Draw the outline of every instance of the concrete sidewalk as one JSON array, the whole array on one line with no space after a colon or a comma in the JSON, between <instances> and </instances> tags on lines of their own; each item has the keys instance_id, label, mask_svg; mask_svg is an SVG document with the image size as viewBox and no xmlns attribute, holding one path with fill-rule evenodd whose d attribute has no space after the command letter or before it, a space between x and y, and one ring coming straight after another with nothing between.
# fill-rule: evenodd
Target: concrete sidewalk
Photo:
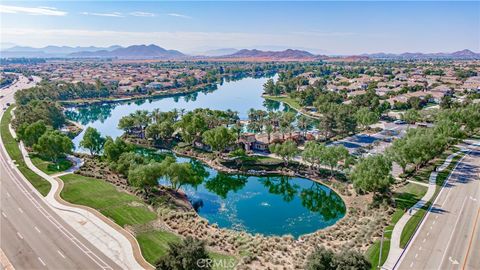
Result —
<instances>
[{"instance_id":1,"label":"concrete sidewalk","mask_svg":"<svg viewBox=\"0 0 480 270\"><path fill-rule=\"evenodd\" d=\"M59 196L60 192L63 187L63 182L45 173L37 168L32 162L22 142L20 142L19 146L26 164L28 168L49 182L52 186L50 191L45 198L48 205L71 226L79 233L105 254L125 269L153 269L154 267L144 260L136 239L129 233L119 226L115 224L96 211L87 207L76 206L63 201ZM71 173L82 164L75 160L75 166L63 173L55 174L58 176ZM11 129L12 136L16 137L15 132Z\"/></svg>"},{"instance_id":2,"label":"concrete sidewalk","mask_svg":"<svg viewBox=\"0 0 480 270\"><path fill-rule=\"evenodd\" d=\"M118 228L113 228L95 214L85 209L71 205L66 205L57 200L59 194L62 186L59 181L35 167L31 161L25 148L21 142L20 147L25 162L29 169L48 181L52 186L50 191L45 198L46 202L72 227L105 254L125 269L138 269L153 268L148 263L144 262L139 263L134 255L134 250L130 241L123 234L118 231ZM141 260L145 261L142 256Z\"/></svg>"},{"instance_id":3,"label":"concrete sidewalk","mask_svg":"<svg viewBox=\"0 0 480 270\"><path fill-rule=\"evenodd\" d=\"M446 169L450 164L454 157L458 155L462 152L468 151L467 149L463 149L459 151L448 156L444 163L435 171L430 174L428 185L428 189L425 195L412 207L403 215L395 225L394 229L393 229L390 241L390 248L388 256L385 262L382 267L382 269L394 269L402 254L404 250L400 246L400 241L402 232L405 226L411 217L431 199L435 193L436 187L436 181L438 173Z\"/></svg>"}]
</instances>

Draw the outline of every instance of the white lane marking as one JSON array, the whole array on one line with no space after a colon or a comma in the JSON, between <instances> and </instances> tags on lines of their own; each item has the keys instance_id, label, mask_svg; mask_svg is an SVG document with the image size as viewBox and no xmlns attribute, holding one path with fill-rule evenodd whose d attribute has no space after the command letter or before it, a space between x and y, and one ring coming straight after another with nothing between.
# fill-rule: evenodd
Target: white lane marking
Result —
<instances>
[{"instance_id":1,"label":"white lane marking","mask_svg":"<svg viewBox=\"0 0 480 270\"><path fill-rule=\"evenodd\" d=\"M412 261L409 267L412 268L414 263Z\"/></svg>"},{"instance_id":2,"label":"white lane marking","mask_svg":"<svg viewBox=\"0 0 480 270\"><path fill-rule=\"evenodd\" d=\"M452 259L452 258L450 255L449 260L453 265L458 265L459 263L456 259Z\"/></svg>"},{"instance_id":3,"label":"white lane marking","mask_svg":"<svg viewBox=\"0 0 480 270\"><path fill-rule=\"evenodd\" d=\"M422 249L421 245L419 248L419 251L423 250Z\"/></svg>"},{"instance_id":4,"label":"white lane marking","mask_svg":"<svg viewBox=\"0 0 480 270\"><path fill-rule=\"evenodd\" d=\"M433 223L433 226L436 222L437 221L433 221L432 225Z\"/></svg>"},{"instance_id":5,"label":"white lane marking","mask_svg":"<svg viewBox=\"0 0 480 270\"><path fill-rule=\"evenodd\" d=\"M8 192L6 192L7 197L11 197L10 193Z\"/></svg>"},{"instance_id":6,"label":"white lane marking","mask_svg":"<svg viewBox=\"0 0 480 270\"><path fill-rule=\"evenodd\" d=\"M19 233L21 232L17 232L17 236L21 239L23 240L24 239L23 236Z\"/></svg>"},{"instance_id":7,"label":"white lane marking","mask_svg":"<svg viewBox=\"0 0 480 270\"><path fill-rule=\"evenodd\" d=\"M436 216L435 219L438 219L438 216Z\"/></svg>"},{"instance_id":8,"label":"white lane marking","mask_svg":"<svg viewBox=\"0 0 480 270\"><path fill-rule=\"evenodd\" d=\"M23 179L23 185L17 177L12 170L6 170L10 176L12 181L20 190L32 203L39 211L42 215L48 219L59 231L69 239L78 247L90 258L98 265L103 269L113 269L111 267L81 242L69 231L47 212L33 196L27 189L24 185L25 183L28 187L29 183L32 190L33 186L25 179ZM7 161L3 159L0 159L0 163L2 163L7 169ZM14 167L15 173L19 174L19 177L23 177L16 167L15 169ZM3 145L0 145L3 149L4 153L6 151Z\"/></svg>"},{"instance_id":9,"label":"white lane marking","mask_svg":"<svg viewBox=\"0 0 480 270\"><path fill-rule=\"evenodd\" d=\"M418 257L418 253L416 253L415 256L416 259Z\"/></svg>"},{"instance_id":10,"label":"white lane marking","mask_svg":"<svg viewBox=\"0 0 480 270\"><path fill-rule=\"evenodd\" d=\"M447 183L454 183L458 180L450 181L451 177L453 174L457 169L457 166L459 170L464 167L464 164L462 162L464 158L468 156L471 151L471 150L466 153L465 154L461 159L457 161L457 163L454 168L450 171L450 173L447 177L447 178L444 182L444 184L442 188L446 186ZM447 193L444 200L440 206L440 208L442 208L449 198L450 190L451 192L452 188L451 186L447 191ZM438 199L438 196L437 197Z\"/></svg>"},{"instance_id":11,"label":"white lane marking","mask_svg":"<svg viewBox=\"0 0 480 270\"><path fill-rule=\"evenodd\" d=\"M427 235L426 236L428 237L430 233L431 232L427 232Z\"/></svg>"},{"instance_id":12,"label":"white lane marking","mask_svg":"<svg viewBox=\"0 0 480 270\"><path fill-rule=\"evenodd\" d=\"M425 243L426 242L426 238L424 238L422 242Z\"/></svg>"},{"instance_id":13,"label":"white lane marking","mask_svg":"<svg viewBox=\"0 0 480 270\"><path fill-rule=\"evenodd\" d=\"M445 251L440 262L441 263L443 263L445 259L446 254L449 246L452 239L457 226L463 211L465 203L466 203L467 197L465 197L463 202L461 208L454 226L450 236L449 241L448 241L446 246Z\"/></svg>"},{"instance_id":14,"label":"white lane marking","mask_svg":"<svg viewBox=\"0 0 480 270\"><path fill-rule=\"evenodd\" d=\"M432 230L432 228L434 227L430 226L430 230Z\"/></svg>"},{"instance_id":15,"label":"white lane marking","mask_svg":"<svg viewBox=\"0 0 480 270\"><path fill-rule=\"evenodd\" d=\"M20 213L24 213L22 209L19 207L18 209Z\"/></svg>"},{"instance_id":16,"label":"white lane marking","mask_svg":"<svg viewBox=\"0 0 480 270\"><path fill-rule=\"evenodd\" d=\"M34 226L35 230L39 233L42 232L37 228L39 227Z\"/></svg>"},{"instance_id":17,"label":"white lane marking","mask_svg":"<svg viewBox=\"0 0 480 270\"><path fill-rule=\"evenodd\" d=\"M46 266L45 262L39 257L38 258L39 262L40 261L43 266Z\"/></svg>"},{"instance_id":18,"label":"white lane marking","mask_svg":"<svg viewBox=\"0 0 480 270\"><path fill-rule=\"evenodd\" d=\"M63 259L67 258L62 254L63 253L58 250L57 251L58 253Z\"/></svg>"},{"instance_id":19,"label":"white lane marking","mask_svg":"<svg viewBox=\"0 0 480 270\"><path fill-rule=\"evenodd\" d=\"M7 218L7 214L6 216L5 212L2 211L2 216L5 218Z\"/></svg>"}]
</instances>

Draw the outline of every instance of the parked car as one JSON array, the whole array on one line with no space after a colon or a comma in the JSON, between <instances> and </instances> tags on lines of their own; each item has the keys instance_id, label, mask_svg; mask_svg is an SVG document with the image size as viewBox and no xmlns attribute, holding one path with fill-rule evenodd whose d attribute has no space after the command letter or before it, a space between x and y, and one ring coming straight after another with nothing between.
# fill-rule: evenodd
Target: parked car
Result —
<instances>
[{"instance_id":1,"label":"parked car","mask_svg":"<svg viewBox=\"0 0 480 270\"><path fill-rule=\"evenodd\" d=\"M407 123L406 122L402 120L396 120L392 123L399 125L403 125Z\"/></svg>"}]
</instances>

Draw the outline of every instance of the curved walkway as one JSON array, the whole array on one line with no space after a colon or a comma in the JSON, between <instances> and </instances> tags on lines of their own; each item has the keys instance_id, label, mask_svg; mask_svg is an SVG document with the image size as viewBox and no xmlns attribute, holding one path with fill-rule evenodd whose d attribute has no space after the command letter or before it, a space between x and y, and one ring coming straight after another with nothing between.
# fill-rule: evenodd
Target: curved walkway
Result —
<instances>
[{"instance_id":1,"label":"curved walkway","mask_svg":"<svg viewBox=\"0 0 480 270\"><path fill-rule=\"evenodd\" d=\"M134 236L107 218L97 211L88 207L76 205L66 202L59 195L63 187L63 181L40 170L33 164L22 142L20 142L20 149L25 162L29 169L30 169L51 183L52 188L45 198L46 202L71 226L106 255L111 258L124 269L152 269L155 268L143 258L139 245ZM72 173L79 164L77 163L73 168L63 173L55 174L58 176Z\"/></svg>"},{"instance_id":2,"label":"curved walkway","mask_svg":"<svg viewBox=\"0 0 480 270\"><path fill-rule=\"evenodd\" d=\"M66 202L59 195L63 187L63 182L59 179L47 174L35 167L28 156L28 153L22 143L19 144L26 164L30 169L51 183L52 187L45 199L64 219L68 223L99 249L126 269L149 269L153 268L149 263L144 260L137 242L133 236L122 228L95 210L88 207L76 205ZM73 173L67 172L63 174Z\"/></svg>"},{"instance_id":3,"label":"curved walkway","mask_svg":"<svg viewBox=\"0 0 480 270\"><path fill-rule=\"evenodd\" d=\"M438 173L446 169L450 164L454 157L458 155L462 152L469 151L465 149L459 151L448 156L444 163L434 171L430 174L428 185L428 189L425 195L400 218L393 229L390 241L390 248L388 256L385 262L382 267L382 269L394 269L404 250L400 246L400 241L402 232L409 219L432 198L435 192L437 186L436 181Z\"/></svg>"}]
</instances>

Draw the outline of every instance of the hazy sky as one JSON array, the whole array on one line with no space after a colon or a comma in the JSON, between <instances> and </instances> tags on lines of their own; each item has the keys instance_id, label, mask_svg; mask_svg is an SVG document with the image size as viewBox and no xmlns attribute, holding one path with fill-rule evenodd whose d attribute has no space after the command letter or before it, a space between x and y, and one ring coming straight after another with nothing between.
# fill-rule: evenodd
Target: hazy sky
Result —
<instances>
[{"instance_id":1,"label":"hazy sky","mask_svg":"<svg viewBox=\"0 0 480 270\"><path fill-rule=\"evenodd\" d=\"M0 5L1 19L1 42L38 47L47 45L94 46L154 44L170 49L176 49L187 52L218 48L249 48L256 47L265 49L304 48L318 53L323 52L331 54L353 54L379 52L448 52L465 49L480 52L480 2L359 2L271 2L157 2L103 1L99 2L49 1L2 1Z\"/></svg>"}]
</instances>

